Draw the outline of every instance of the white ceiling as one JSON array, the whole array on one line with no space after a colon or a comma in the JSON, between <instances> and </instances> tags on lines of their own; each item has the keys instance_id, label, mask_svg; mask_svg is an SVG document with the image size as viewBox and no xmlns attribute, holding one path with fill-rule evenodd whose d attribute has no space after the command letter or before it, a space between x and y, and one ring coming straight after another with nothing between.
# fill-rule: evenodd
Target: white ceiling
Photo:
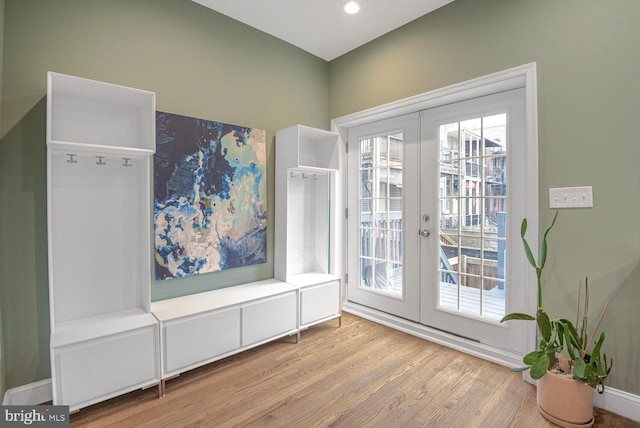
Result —
<instances>
[{"instance_id":1,"label":"white ceiling","mask_svg":"<svg viewBox=\"0 0 640 428\"><path fill-rule=\"evenodd\" d=\"M361 11L355 15L348 15L342 11L342 4L347 0L191 0L285 41L327 61L334 59L372 40L449 3L455 0L359 0Z\"/></svg>"}]
</instances>

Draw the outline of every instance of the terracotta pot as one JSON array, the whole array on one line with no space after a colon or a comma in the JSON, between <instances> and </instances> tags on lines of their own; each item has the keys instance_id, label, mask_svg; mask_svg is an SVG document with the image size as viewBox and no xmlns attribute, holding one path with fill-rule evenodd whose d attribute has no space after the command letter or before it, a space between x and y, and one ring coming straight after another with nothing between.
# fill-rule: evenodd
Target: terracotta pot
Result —
<instances>
[{"instance_id":1,"label":"terracotta pot","mask_svg":"<svg viewBox=\"0 0 640 428\"><path fill-rule=\"evenodd\" d=\"M551 372L547 372L542 378L537 381L537 403L541 414L546 418L552 422L563 427L588 427L593 425L593 405L594 389L584 383L555 374Z\"/></svg>"}]
</instances>

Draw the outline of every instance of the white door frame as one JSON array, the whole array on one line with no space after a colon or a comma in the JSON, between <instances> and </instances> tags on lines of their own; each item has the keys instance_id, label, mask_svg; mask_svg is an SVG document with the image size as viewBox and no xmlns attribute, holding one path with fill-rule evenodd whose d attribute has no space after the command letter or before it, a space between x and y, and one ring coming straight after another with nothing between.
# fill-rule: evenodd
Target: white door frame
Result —
<instances>
[{"instance_id":1,"label":"white door frame","mask_svg":"<svg viewBox=\"0 0 640 428\"><path fill-rule=\"evenodd\" d=\"M529 185L529 193L526 198L526 215L531 236L538 236L538 159L537 88L536 63L534 62L438 89L429 92L337 118L332 120L332 130L340 133L343 143L348 140L347 136L349 128L367 123L474 98L516 88L525 88L526 119L527 158L526 174ZM346 288L343 284L343 310L426 339L447 346L508 366L521 365L522 355L498 349L385 314L346 301ZM336 273L344 277L346 273L346 235L343 217L338 231L343 242L336 242L340 253L336 253ZM526 277L525 298L528 313L535 313L536 305L536 278L532 270L528 269ZM342 199L337 203L346 208L346 153L341 154L340 180L337 184L342 190ZM527 323L526 335L527 351L535 349L536 331L534 323ZM532 243L532 251L537 254L537 240Z\"/></svg>"}]
</instances>

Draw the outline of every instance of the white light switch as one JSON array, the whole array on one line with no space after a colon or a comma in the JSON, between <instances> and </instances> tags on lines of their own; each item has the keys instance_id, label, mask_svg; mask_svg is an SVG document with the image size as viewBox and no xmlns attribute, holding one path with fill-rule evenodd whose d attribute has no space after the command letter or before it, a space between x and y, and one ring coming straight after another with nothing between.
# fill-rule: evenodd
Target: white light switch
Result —
<instances>
[{"instance_id":1,"label":"white light switch","mask_svg":"<svg viewBox=\"0 0 640 428\"><path fill-rule=\"evenodd\" d=\"M554 188L549 188L549 204L550 208L589 208L593 207L593 203L592 186L586 186L584 187L576 187Z\"/></svg>"}]
</instances>

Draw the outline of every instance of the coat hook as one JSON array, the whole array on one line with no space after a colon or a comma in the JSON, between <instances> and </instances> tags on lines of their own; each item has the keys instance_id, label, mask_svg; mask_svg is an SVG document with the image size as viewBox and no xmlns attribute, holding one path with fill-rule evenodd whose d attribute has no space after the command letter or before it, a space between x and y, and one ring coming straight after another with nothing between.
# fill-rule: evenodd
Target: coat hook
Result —
<instances>
[{"instance_id":1,"label":"coat hook","mask_svg":"<svg viewBox=\"0 0 640 428\"><path fill-rule=\"evenodd\" d=\"M132 159L130 158L122 158L124 162L123 165L125 167L130 167L134 165L128 162Z\"/></svg>"},{"instance_id":2,"label":"coat hook","mask_svg":"<svg viewBox=\"0 0 640 428\"><path fill-rule=\"evenodd\" d=\"M106 163L102 160L106 157L104 156L97 156L95 157L99 160L95 163L98 165L106 165Z\"/></svg>"},{"instance_id":3,"label":"coat hook","mask_svg":"<svg viewBox=\"0 0 640 428\"><path fill-rule=\"evenodd\" d=\"M75 160L76 154L68 154L66 155L70 158L65 162L72 164L76 163L79 161Z\"/></svg>"}]
</instances>

